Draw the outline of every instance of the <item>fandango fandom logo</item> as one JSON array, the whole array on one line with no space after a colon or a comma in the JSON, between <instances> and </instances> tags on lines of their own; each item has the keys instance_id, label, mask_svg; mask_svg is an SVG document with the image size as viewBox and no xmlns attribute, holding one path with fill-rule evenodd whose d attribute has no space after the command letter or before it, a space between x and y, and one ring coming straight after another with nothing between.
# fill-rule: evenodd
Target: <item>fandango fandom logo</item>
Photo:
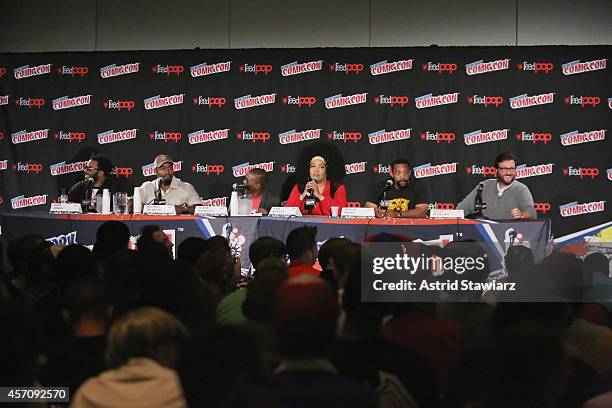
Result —
<instances>
[{"instance_id":1,"label":"fandango fandom logo","mask_svg":"<svg viewBox=\"0 0 612 408\"><path fill-rule=\"evenodd\" d=\"M484 105L485 108L489 106L499 107L504 101L504 98L500 96L484 96L474 95L467 98L468 104L475 105Z\"/></svg>"},{"instance_id":2,"label":"fandango fandom logo","mask_svg":"<svg viewBox=\"0 0 612 408\"><path fill-rule=\"evenodd\" d=\"M352 163L348 164L345 164L345 171L347 175L351 174L364 173L366 169L366 164L367 164L366 160L361 162Z\"/></svg>"},{"instance_id":3,"label":"fandango fandom logo","mask_svg":"<svg viewBox=\"0 0 612 408\"><path fill-rule=\"evenodd\" d=\"M579 105L583 108L587 106L595 107L601 103L600 97L594 96L580 96L570 95L564 99L565 104L574 105Z\"/></svg>"},{"instance_id":4,"label":"fandango fandom logo","mask_svg":"<svg viewBox=\"0 0 612 408\"><path fill-rule=\"evenodd\" d=\"M192 165L192 172L199 173L204 173L208 175L212 174L217 175L221 175L224 171L224 165L216 164L202 164L198 163L194 165Z\"/></svg>"},{"instance_id":5,"label":"fandango fandom logo","mask_svg":"<svg viewBox=\"0 0 612 408\"><path fill-rule=\"evenodd\" d=\"M184 94L178 94L165 97L161 97L158 95L148 98L144 100L144 106L146 110L156 109L171 106L183 104L184 98Z\"/></svg>"},{"instance_id":6,"label":"fandango fandom logo","mask_svg":"<svg viewBox=\"0 0 612 408\"><path fill-rule=\"evenodd\" d=\"M86 167L88 162L86 161L71 163L68 164L67 165L65 161L50 165L50 172L52 176L55 176L84 171L85 167Z\"/></svg>"},{"instance_id":7,"label":"fandango fandom logo","mask_svg":"<svg viewBox=\"0 0 612 408\"><path fill-rule=\"evenodd\" d=\"M430 62L426 62L428 63L422 64L422 70L430 72L437 72L440 74L446 73L453 74L457 71L457 64L453 63Z\"/></svg>"},{"instance_id":8,"label":"fandango fandom logo","mask_svg":"<svg viewBox=\"0 0 612 408\"><path fill-rule=\"evenodd\" d=\"M353 72L356 76L357 75L364 70L364 65L359 63L335 63L329 65L330 71L337 72L344 72L346 76Z\"/></svg>"},{"instance_id":9,"label":"fandango fandom logo","mask_svg":"<svg viewBox=\"0 0 612 408\"><path fill-rule=\"evenodd\" d=\"M368 139L369 143L373 145L390 142L405 140L411 139L411 128L407 129L402 129L390 131L386 131L386 129L379 130L368 134Z\"/></svg>"},{"instance_id":10,"label":"fandango fandom logo","mask_svg":"<svg viewBox=\"0 0 612 408\"><path fill-rule=\"evenodd\" d=\"M362 133L360 132L354 132L338 131L334 131L327 133L328 140L340 140L344 142L344 143L353 141L352 142L356 143L363 138Z\"/></svg>"},{"instance_id":11,"label":"fandango fandom logo","mask_svg":"<svg viewBox=\"0 0 612 408\"><path fill-rule=\"evenodd\" d=\"M605 207L606 201L597 201L579 204L577 201L570 203L559 206L560 215L563 217L567 217L580 215L605 211Z\"/></svg>"},{"instance_id":12,"label":"fandango fandom logo","mask_svg":"<svg viewBox=\"0 0 612 408\"><path fill-rule=\"evenodd\" d=\"M155 130L149 134L149 135L150 140L160 140L165 142L166 143L169 141L177 143L182 139L182 134L181 132L177 132L159 131Z\"/></svg>"},{"instance_id":13,"label":"fandango fandom logo","mask_svg":"<svg viewBox=\"0 0 612 408\"><path fill-rule=\"evenodd\" d=\"M220 140L227 139L229 135L229 129L221 129L217 130L211 130L213 131L201 130L195 131L188 134L188 140L189 144L196 144L203 143Z\"/></svg>"},{"instance_id":14,"label":"fandango fandom logo","mask_svg":"<svg viewBox=\"0 0 612 408\"><path fill-rule=\"evenodd\" d=\"M405 107L403 106L408 105L409 97L404 95L391 95L387 96L383 95L379 95L374 98L374 104L387 104L392 107L397 106Z\"/></svg>"},{"instance_id":15,"label":"fandango fandom logo","mask_svg":"<svg viewBox=\"0 0 612 408\"><path fill-rule=\"evenodd\" d=\"M553 173L553 163L549 163L547 164L540 164L532 166L528 166L525 164L518 165L516 168L516 178L519 179L537 176L548 175Z\"/></svg>"},{"instance_id":16,"label":"fandango fandom logo","mask_svg":"<svg viewBox=\"0 0 612 408\"><path fill-rule=\"evenodd\" d=\"M139 72L140 63L129 63L131 64L119 65L113 64L100 68L100 76L104 79L122 75L131 74Z\"/></svg>"},{"instance_id":17,"label":"fandango fandom logo","mask_svg":"<svg viewBox=\"0 0 612 408\"><path fill-rule=\"evenodd\" d=\"M456 173L457 169L457 163L446 163L432 166L431 163L428 163L414 168L413 173L416 178L423 178L436 176L449 174Z\"/></svg>"},{"instance_id":18,"label":"fandango fandom logo","mask_svg":"<svg viewBox=\"0 0 612 408\"><path fill-rule=\"evenodd\" d=\"M232 172L234 177L244 177L250 171L255 168L261 169L267 172L272 172L274 168L274 162L270 161L271 162L264 162L256 164L250 164L249 162L240 164L232 167Z\"/></svg>"},{"instance_id":19,"label":"fandango fandom logo","mask_svg":"<svg viewBox=\"0 0 612 408\"><path fill-rule=\"evenodd\" d=\"M65 96L52 100L52 106L54 110L61 110L80 106L89 105L91 101L91 95L84 95L80 96L72 97Z\"/></svg>"},{"instance_id":20,"label":"fandango fandom logo","mask_svg":"<svg viewBox=\"0 0 612 408\"><path fill-rule=\"evenodd\" d=\"M439 144L439 143L444 142L451 143L455 141L456 137L455 133L445 132L435 132L427 131L420 134L421 140L430 141L434 141Z\"/></svg>"},{"instance_id":21,"label":"fandango fandom logo","mask_svg":"<svg viewBox=\"0 0 612 408\"><path fill-rule=\"evenodd\" d=\"M465 134L464 135L464 143L467 145L472 145L503 140L506 140L508 136L508 129L502 129L498 130L484 132L478 130Z\"/></svg>"},{"instance_id":22,"label":"fandango fandom logo","mask_svg":"<svg viewBox=\"0 0 612 408\"><path fill-rule=\"evenodd\" d=\"M190 67L190 72L192 77L199 77L204 76L226 72L230 71L231 67L231 61L226 61L228 62L223 62L211 64L204 63L193 66Z\"/></svg>"},{"instance_id":23,"label":"fandango fandom logo","mask_svg":"<svg viewBox=\"0 0 612 408\"><path fill-rule=\"evenodd\" d=\"M87 75L89 70L87 66L61 66L63 67L57 69L57 73L61 75L71 75L72 77L76 76L80 76L82 77Z\"/></svg>"},{"instance_id":24,"label":"fandango fandom logo","mask_svg":"<svg viewBox=\"0 0 612 408\"><path fill-rule=\"evenodd\" d=\"M262 141L264 143L270 140L271 136L269 132L265 132L247 131L246 130L241 132L236 133L237 140L251 141L254 143L258 141Z\"/></svg>"},{"instance_id":25,"label":"fandango fandom logo","mask_svg":"<svg viewBox=\"0 0 612 408\"><path fill-rule=\"evenodd\" d=\"M484 177L491 176L496 176L496 168L492 166L479 165L471 165L473 166L466 167L466 170L467 174L476 175L480 175Z\"/></svg>"},{"instance_id":26,"label":"fandango fandom logo","mask_svg":"<svg viewBox=\"0 0 612 408\"><path fill-rule=\"evenodd\" d=\"M543 73L548 74L554 70L554 64L547 62L529 62L523 61L525 62L517 64L518 71L532 71L536 74L543 72Z\"/></svg>"},{"instance_id":27,"label":"fandango fandom logo","mask_svg":"<svg viewBox=\"0 0 612 408\"><path fill-rule=\"evenodd\" d=\"M198 96L194 98L193 99L193 104L197 106L206 106L210 108L216 106L220 108L224 106L226 103L226 98L222 97L212 97Z\"/></svg>"},{"instance_id":28,"label":"fandango fandom logo","mask_svg":"<svg viewBox=\"0 0 612 408\"><path fill-rule=\"evenodd\" d=\"M33 173L36 174L42 172L43 168L42 164L38 163L25 163L17 162L19 163L13 165L13 170L20 172L25 172L29 174Z\"/></svg>"},{"instance_id":29,"label":"fandango fandom logo","mask_svg":"<svg viewBox=\"0 0 612 408\"><path fill-rule=\"evenodd\" d=\"M371 75L375 76L382 75L394 72L409 70L413 69L413 58L408 60L400 60L392 62L385 60L369 66Z\"/></svg>"},{"instance_id":30,"label":"fandango fandom logo","mask_svg":"<svg viewBox=\"0 0 612 408\"><path fill-rule=\"evenodd\" d=\"M26 197L23 195L11 198L11 205L12 209L18 209L35 206L41 205L45 205L47 202L47 195L41 195L29 197Z\"/></svg>"},{"instance_id":31,"label":"fandango fandom logo","mask_svg":"<svg viewBox=\"0 0 612 408\"><path fill-rule=\"evenodd\" d=\"M330 109L340 108L353 105L363 104L367 102L367 93L360 93L346 96L339 94L325 98L325 108Z\"/></svg>"},{"instance_id":32,"label":"fandango fandom logo","mask_svg":"<svg viewBox=\"0 0 612 408\"><path fill-rule=\"evenodd\" d=\"M554 93L546 93L548 94L543 94L531 96L524 94L520 95L510 98L510 107L513 109L518 109L554 103Z\"/></svg>"},{"instance_id":33,"label":"fandango fandom logo","mask_svg":"<svg viewBox=\"0 0 612 408\"><path fill-rule=\"evenodd\" d=\"M296 105L299 107L305 106L309 108L317 102L316 97L312 96L292 96L288 95L288 96L282 98L282 103L286 105Z\"/></svg>"},{"instance_id":34,"label":"fandango fandom logo","mask_svg":"<svg viewBox=\"0 0 612 408\"><path fill-rule=\"evenodd\" d=\"M488 62L483 62L483 60L476 61L465 65L466 73L468 75L475 75L498 71L505 70L509 69L510 65L510 59L504 59Z\"/></svg>"},{"instance_id":35,"label":"fandango fandom logo","mask_svg":"<svg viewBox=\"0 0 612 408\"><path fill-rule=\"evenodd\" d=\"M244 63L246 64L240 66L240 72L249 73L253 73L251 74L257 75L261 73L265 74L266 76L273 70L273 66L269 64L257 64L249 65L248 63Z\"/></svg>"},{"instance_id":36,"label":"fandango fandom logo","mask_svg":"<svg viewBox=\"0 0 612 408\"><path fill-rule=\"evenodd\" d=\"M562 65L562 71L564 75L571 75L584 73L598 70L602 70L607 68L607 59L601 59L597 60L594 60L582 63L579 59Z\"/></svg>"},{"instance_id":37,"label":"fandango fandom logo","mask_svg":"<svg viewBox=\"0 0 612 408\"><path fill-rule=\"evenodd\" d=\"M283 145L288 144L301 142L306 141L320 139L321 129L313 129L301 131L298 131L294 130L287 131L279 134L279 143Z\"/></svg>"},{"instance_id":38,"label":"fandango fandom logo","mask_svg":"<svg viewBox=\"0 0 612 408\"><path fill-rule=\"evenodd\" d=\"M310 72L321 71L323 67L323 60L316 61L312 61L303 63L294 62L287 64L281 66L281 76L289 76L302 74Z\"/></svg>"},{"instance_id":39,"label":"fandango fandom logo","mask_svg":"<svg viewBox=\"0 0 612 408\"><path fill-rule=\"evenodd\" d=\"M560 135L561 143L563 146L567 146L585 143L592 142L600 141L605 139L606 130L601 130L582 132L580 132L577 130Z\"/></svg>"},{"instance_id":40,"label":"fandango fandom logo","mask_svg":"<svg viewBox=\"0 0 612 408\"><path fill-rule=\"evenodd\" d=\"M524 132L524 131L516 134L516 139L520 141L526 142L530 142L534 143L542 142L546 144L552 140L552 133Z\"/></svg>"},{"instance_id":41,"label":"fandango fandom logo","mask_svg":"<svg viewBox=\"0 0 612 408\"><path fill-rule=\"evenodd\" d=\"M56 236L56 237L47 238L46 241L50 242L54 245L70 245L77 244L77 231L74 231L69 233Z\"/></svg>"},{"instance_id":42,"label":"fandango fandom logo","mask_svg":"<svg viewBox=\"0 0 612 408\"><path fill-rule=\"evenodd\" d=\"M600 172L598 168L594 168L576 167L571 166L562 169L564 176L577 176L581 179L584 177L589 177L593 179L598 176Z\"/></svg>"},{"instance_id":43,"label":"fandango fandom logo","mask_svg":"<svg viewBox=\"0 0 612 408\"><path fill-rule=\"evenodd\" d=\"M105 144L125 141L129 140L136 139L137 135L137 129L132 129L128 130L124 130L116 132L113 130L106 131L98 134L97 139L99 144Z\"/></svg>"},{"instance_id":44,"label":"fandango fandom logo","mask_svg":"<svg viewBox=\"0 0 612 408\"><path fill-rule=\"evenodd\" d=\"M29 132L24 130L11 134L11 140L13 144L25 143L48 138L49 129L40 129L42 130L37 130Z\"/></svg>"},{"instance_id":45,"label":"fandango fandom logo","mask_svg":"<svg viewBox=\"0 0 612 408\"><path fill-rule=\"evenodd\" d=\"M256 96L247 95L234 99L234 103L235 109L246 109L265 105L274 104L276 101L276 93L271 93L273 94L268 94Z\"/></svg>"},{"instance_id":46,"label":"fandango fandom logo","mask_svg":"<svg viewBox=\"0 0 612 408\"><path fill-rule=\"evenodd\" d=\"M435 95L429 94L425 95L415 98L415 105L417 109L430 108L436 106L438 106L450 104L454 104L458 102L459 93L453 93L433 96Z\"/></svg>"},{"instance_id":47,"label":"fandango fandom logo","mask_svg":"<svg viewBox=\"0 0 612 408\"><path fill-rule=\"evenodd\" d=\"M51 72L51 63L42 65L31 67L27 65L13 69L15 79L21 79L39 75L48 74Z\"/></svg>"},{"instance_id":48,"label":"fandango fandom logo","mask_svg":"<svg viewBox=\"0 0 612 408\"><path fill-rule=\"evenodd\" d=\"M184 71L184 66L182 65L155 65L151 67L154 74L165 74L168 76L172 75L170 74L181 75Z\"/></svg>"},{"instance_id":49,"label":"fandango fandom logo","mask_svg":"<svg viewBox=\"0 0 612 408\"><path fill-rule=\"evenodd\" d=\"M147 177L156 175L156 173L155 162L142 166L142 170L143 176ZM182 169L183 160L178 162L174 162L173 165L173 171L176 172L183 170Z\"/></svg>"}]
</instances>

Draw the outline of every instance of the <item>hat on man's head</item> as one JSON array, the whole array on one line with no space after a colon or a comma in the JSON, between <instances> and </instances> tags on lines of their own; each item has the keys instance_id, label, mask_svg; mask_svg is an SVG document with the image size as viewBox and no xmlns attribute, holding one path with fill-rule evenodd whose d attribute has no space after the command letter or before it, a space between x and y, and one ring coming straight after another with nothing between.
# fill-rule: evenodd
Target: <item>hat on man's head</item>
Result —
<instances>
[{"instance_id":1,"label":"hat on man's head","mask_svg":"<svg viewBox=\"0 0 612 408\"><path fill-rule=\"evenodd\" d=\"M174 161L169 155L161 154L156 157L154 161L155 168L159 168L161 166L166 163L174 163Z\"/></svg>"}]
</instances>

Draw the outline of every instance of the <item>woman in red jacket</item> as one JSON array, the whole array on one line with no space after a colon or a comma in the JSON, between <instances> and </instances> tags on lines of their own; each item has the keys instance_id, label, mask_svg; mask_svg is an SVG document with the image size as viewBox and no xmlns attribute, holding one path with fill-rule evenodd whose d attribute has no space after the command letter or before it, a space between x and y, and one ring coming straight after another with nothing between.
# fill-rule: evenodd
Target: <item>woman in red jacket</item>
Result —
<instances>
[{"instance_id":1,"label":"woman in red jacket","mask_svg":"<svg viewBox=\"0 0 612 408\"><path fill-rule=\"evenodd\" d=\"M320 156L314 156L310 161L309 173L310 181L304 184L296 184L293 188L288 199L285 204L286 207L299 207L303 214L322 215L331 215L331 207L347 207L346 190L343 184L332 180L327 180L327 163L324 157Z\"/></svg>"}]
</instances>

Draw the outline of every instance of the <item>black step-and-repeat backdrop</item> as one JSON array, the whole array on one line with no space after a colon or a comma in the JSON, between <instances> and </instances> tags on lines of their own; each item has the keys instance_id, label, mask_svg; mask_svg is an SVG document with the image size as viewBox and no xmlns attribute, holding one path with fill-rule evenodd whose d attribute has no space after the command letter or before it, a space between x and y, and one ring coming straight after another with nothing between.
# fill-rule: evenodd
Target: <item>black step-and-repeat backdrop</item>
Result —
<instances>
[{"instance_id":1,"label":"black step-and-repeat backdrop","mask_svg":"<svg viewBox=\"0 0 612 408\"><path fill-rule=\"evenodd\" d=\"M327 49L278 49L0 54L0 211L46 211L61 189L79 180L88 157L96 151L108 156L115 165L113 177L123 177L136 186L154 176L153 157L162 152L175 157L176 176L192 183L208 203L223 204L231 184L240 180L252 166L269 171L271 190L286 194L287 179L295 171L300 151L322 142L333 145L341 154L346 168L345 182L351 206L365 201L373 185L388 176L389 165L396 157L406 157L414 165L413 175L426 186L432 207L451 208L483 178L494 177L493 159L499 152L510 151L518 155L518 178L530 187L540 217L551 217L556 237L609 221L612 154L609 130L612 114L612 78L608 62L612 47L491 47Z\"/></svg>"}]
</instances>

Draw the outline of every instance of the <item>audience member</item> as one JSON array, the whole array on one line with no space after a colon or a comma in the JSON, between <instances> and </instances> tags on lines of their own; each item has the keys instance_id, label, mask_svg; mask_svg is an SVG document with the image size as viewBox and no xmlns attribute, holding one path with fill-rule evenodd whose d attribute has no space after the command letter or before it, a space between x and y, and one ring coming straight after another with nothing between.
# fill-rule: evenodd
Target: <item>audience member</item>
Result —
<instances>
[{"instance_id":1,"label":"audience member","mask_svg":"<svg viewBox=\"0 0 612 408\"><path fill-rule=\"evenodd\" d=\"M303 274L318 276L320 271L313 267L317 259L317 244L316 239L317 227L304 226L291 231L287 237L286 241L287 251L290 259L289 272L289 277L294 277Z\"/></svg>"}]
</instances>

